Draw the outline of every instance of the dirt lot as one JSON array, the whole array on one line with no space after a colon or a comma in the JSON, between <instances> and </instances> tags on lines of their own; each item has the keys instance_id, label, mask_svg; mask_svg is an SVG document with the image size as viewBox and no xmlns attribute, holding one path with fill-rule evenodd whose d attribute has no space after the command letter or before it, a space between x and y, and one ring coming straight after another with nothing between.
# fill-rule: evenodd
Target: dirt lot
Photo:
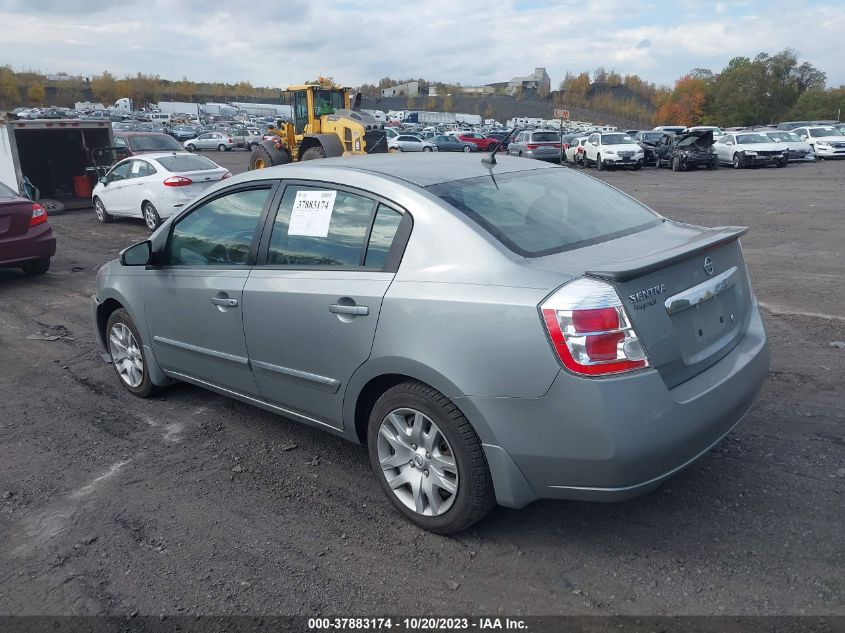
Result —
<instances>
[{"instance_id":1,"label":"dirt lot","mask_svg":"<svg viewBox=\"0 0 845 633\"><path fill-rule=\"evenodd\" d=\"M845 388L845 350L829 346L845 336L845 163L825 163L777 169L683 173L646 169L639 173L611 172L600 176L673 219L708 225L748 225L752 231L742 242L772 342L772 375L746 421L710 454L650 496L620 504L538 502L521 511L498 509L471 532L451 539L416 530L391 510L371 475L363 448L194 387L178 386L147 402L125 393L93 343L88 307L98 265L147 234L139 220L100 225L90 209L52 219L60 245L49 274L32 280L15 271L0 271L0 513L0 614L222 614L251 613L290 614L496 614L845 614ZM245 152L210 156L236 171L245 169ZM62 336L56 340L31 340L28 335Z\"/></svg>"}]
</instances>

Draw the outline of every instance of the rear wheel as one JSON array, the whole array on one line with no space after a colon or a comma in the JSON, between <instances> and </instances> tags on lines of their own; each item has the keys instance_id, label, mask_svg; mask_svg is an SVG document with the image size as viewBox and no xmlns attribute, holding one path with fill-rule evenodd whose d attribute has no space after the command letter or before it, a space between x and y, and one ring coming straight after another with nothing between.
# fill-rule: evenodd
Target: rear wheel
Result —
<instances>
[{"instance_id":1,"label":"rear wheel","mask_svg":"<svg viewBox=\"0 0 845 633\"><path fill-rule=\"evenodd\" d=\"M301 159L303 161L321 159L326 157L325 152L323 148L319 146L315 146L308 149L302 154Z\"/></svg>"},{"instance_id":2,"label":"rear wheel","mask_svg":"<svg viewBox=\"0 0 845 633\"><path fill-rule=\"evenodd\" d=\"M102 223L108 223L112 221L113 217L110 213L108 213L103 203L99 198L95 198L94 203L94 207L96 216L98 220Z\"/></svg>"},{"instance_id":3,"label":"rear wheel","mask_svg":"<svg viewBox=\"0 0 845 633\"><path fill-rule=\"evenodd\" d=\"M150 201L145 201L142 206L142 213L146 225L150 231L155 231L161 223L161 219L154 205Z\"/></svg>"},{"instance_id":4,"label":"rear wheel","mask_svg":"<svg viewBox=\"0 0 845 633\"><path fill-rule=\"evenodd\" d=\"M370 415L368 431L368 450L371 464L379 484L395 508L404 516L422 528L440 534L452 534L463 531L484 517L495 504L495 496L489 470L479 438L459 409L445 396L427 385L414 381L408 381L391 388L378 399Z\"/></svg>"},{"instance_id":5,"label":"rear wheel","mask_svg":"<svg viewBox=\"0 0 845 633\"><path fill-rule=\"evenodd\" d=\"M433 148L426 146L423 147L423 152L431 152Z\"/></svg>"},{"instance_id":6,"label":"rear wheel","mask_svg":"<svg viewBox=\"0 0 845 633\"><path fill-rule=\"evenodd\" d=\"M463 152L468 153L472 151L472 149L469 145L465 145L462 150Z\"/></svg>"},{"instance_id":7,"label":"rear wheel","mask_svg":"<svg viewBox=\"0 0 845 633\"><path fill-rule=\"evenodd\" d=\"M49 270L51 261L49 257L28 262L21 267L24 273L31 276L44 274Z\"/></svg>"},{"instance_id":8,"label":"rear wheel","mask_svg":"<svg viewBox=\"0 0 845 633\"><path fill-rule=\"evenodd\" d=\"M154 386L146 369L146 361L141 338L134 323L126 310L122 308L113 312L109 317L106 328L106 340L109 353L114 368L124 387L134 395L145 398L153 394Z\"/></svg>"},{"instance_id":9,"label":"rear wheel","mask_svg":"<svg viewBox=\"0 0 845 633\"><path fill-rule=\"evenodd\" d=\"M227 151L227 146L221 143L217 146L218 151L223 152Z\"/></svg>"}]
</instances>

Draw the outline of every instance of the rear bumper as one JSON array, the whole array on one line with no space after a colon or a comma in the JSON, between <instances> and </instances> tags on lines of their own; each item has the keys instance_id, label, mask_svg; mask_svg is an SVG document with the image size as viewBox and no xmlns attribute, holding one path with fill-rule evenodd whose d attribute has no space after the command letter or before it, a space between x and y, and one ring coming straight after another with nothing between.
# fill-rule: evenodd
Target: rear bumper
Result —
<instances>
[{"instance_id":1,"label":"rear bumper","mask_svg":"<svg viewBox=\"0 0 845 633\"><path fill-rule=\"evenodd\" d=\"M532 150L528 150L523 153L524 157L540 160L552 161L555 162L559 161L561 155L559 151L553 152L536 152Z\"/></svg>"},{"instance_id":2,"label":"rear bumper","mask_svg":"<svg viewBox=\"0 0 845 633\"><path fill-rule=\"evenodd\" d=\"M0 237L0 253L2 257L0 261L0 267L16 267L35 260L52 257L56 250L56 241L49 223L47 222L28 230L26 234L6 237Z\"/></svg>"},{"instance_id":3,"label":"rear bumper","mask_svg":"<svg viewBox=\"0 0 845 633\"><path fill-rule=\"evenodd\" d=\"M729 354L705 371L670 390L656 371L650 370L629 376L597 380L578 378L561 371L547 394L538 399L467 397L455 400L477 426L490 466L499 504L519 508L539 498L615 501L631 498L656 489L664 480L696 461L736 426L750 408L769 370L769 351L765 330L755 303L747 333Z\"/></svg>"}]
</instances>

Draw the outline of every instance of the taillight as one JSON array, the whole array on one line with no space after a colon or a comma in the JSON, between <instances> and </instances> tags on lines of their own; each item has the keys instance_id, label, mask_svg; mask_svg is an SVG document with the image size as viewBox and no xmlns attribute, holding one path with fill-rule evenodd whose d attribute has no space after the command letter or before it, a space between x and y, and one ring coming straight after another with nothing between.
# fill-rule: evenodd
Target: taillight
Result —
<instances>
[{"instance_id":1,"label":"taillight","mask_svg":"<svg viewBox=\"0 0 845 633\"><path fill-rule=\"evenodd\" d=\"M583 153L585 151L583 147L584 146L579 146L576 151L579 153Z\"/></svg>"},{"instance_id":2,"label":"taillight","mask_svg":"<svg viewBox=\"0 0 845 633\"><path fill-rule=\"evenodd\" d=\"M540 146L537 144L529 144L528 143L527 148L531 150L536 149Z\"/></svg>"},{"instance_id":3,"label":"taillight","mask_svg":"<svg viewBox=\"0 0 845 633\"><path fill-rule=\"evenodd\" d=\"M165 186L172 187L178 187L187 186L193 184L193 181L189 178L182 176L173 176L164 180L163 183Z\"/></svg>"},{"instance_id":4,"label":"taillight","mask_svg":"<svg viewBox=\"0 0 845 633\"><path fill-rule=\"evenodd\" d=\"M553 143L553 146L556 148L560 148L561 146L561 144L559 143Z\"/></svg>"},{"instance_id":5,"label":"taillight","mask_svg":"<svg viewBox=\"0 0 845 633\"><path fill-rule=\"evenodd\" d=\"M227 171L221 178L221 180L223 180L232 177L232 173Z\"/></svg>"},{"instance_id":6,"label":"taillight","mask_svg":"<svg viewBox=\"0 0 845 633\"><path fill-rule=\"evenodd\" d=\"M233 139L232 138L228 138L228 142L231 143L233 143Z\"/></svg>"},{"instance_id":7,"label":"taillight","mask_svg":"<svg viewBox=\"0 0 845 633\"><path fill-rule=\"evenodd\" d=\"M565 143L564 145L564 149L569 149L570 145L569 143Z\"/></svg>"},{"instance_id":8,"label":"taillight","mask_svg":"<svg viewBox=\"0 0 845 633\"><path fill-rule=\"evenodd\" d=\"M647 367L649 363L643 346L614 288L605 282L584 277L565 285L544 301L540 308L549 337L560 361L565 368L576 374L591 376L599 376L629 372Z\"/></svg>"},{"instance_id":9,"label":"taillight","mask_svg":"<svg viewBox=\"0 0 845 633\"><path fill-rule=\"evenodd\" d=\"M32 205L32 212L29 224L29 227L33 227L45 223L48 219L47 213L45 209L40 204L34 203Z\"/></svg>"}]
</instances>

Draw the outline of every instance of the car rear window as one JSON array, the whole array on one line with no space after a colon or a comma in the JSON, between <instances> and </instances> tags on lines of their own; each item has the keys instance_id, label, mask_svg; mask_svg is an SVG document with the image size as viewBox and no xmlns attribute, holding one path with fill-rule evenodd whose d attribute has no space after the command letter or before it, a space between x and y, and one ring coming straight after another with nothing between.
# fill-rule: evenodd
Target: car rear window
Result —
<instances>
[{"instance_id":1,"label":"car rear window","mask_svg":"<svg viewBox=\"0 0 845 633\"><path fill-rule=\"evenodd\" d=\"M204 157L191 154L182 154L155 159L165 168L172 172L185 172L207 170L219 168L216 164L210 160Z\"/></svg>"},{"instance_id":2,"label":"car rear window","mask_svg":"<svg viewBox=\"0 0 845 633\"><path fill-rule=\"evenodd\" d=\"M558 142L560 137L555 133L534 133L532 136L532 140L538 142Z\"/></svg>"},{"instance_id":3,"label":"car rear window","mask_svg":"<svg viewBox=\"0 0 845 633\"><path fill-rule=\"evenodd\" d=\"M135 135L127 137L128 143L130 147L133 151L165 151L172 150L183 151L184 149L180 143L171 137L165 134L150 134L148 135Z\"/></svg>"},{"instance_id":4,"label":"car rear window","mask_svg":"<svg viewBox=\"0 0 845 633\"><path fill-rule=\"evenodd\" d=\"M533 170L447 182L431 186L428 190L472 219L513 252L524 257L538 257L593 244L636 232L660 224L660 218L648 208L602 182L567 169Z\"/></svg>"}]
</instances>

